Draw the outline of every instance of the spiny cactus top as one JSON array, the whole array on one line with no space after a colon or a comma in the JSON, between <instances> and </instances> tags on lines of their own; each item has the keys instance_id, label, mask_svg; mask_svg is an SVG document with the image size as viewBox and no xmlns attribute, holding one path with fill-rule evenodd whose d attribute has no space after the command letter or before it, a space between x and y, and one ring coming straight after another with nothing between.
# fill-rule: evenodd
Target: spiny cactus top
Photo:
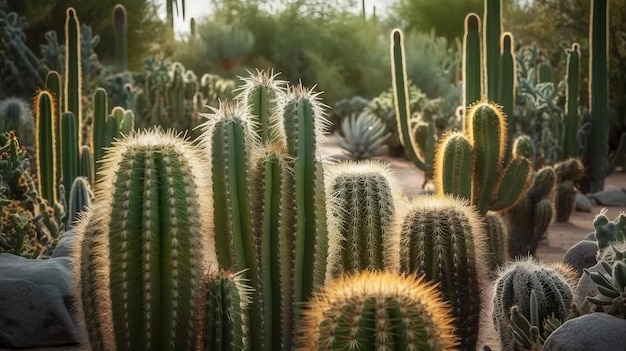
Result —
<instances>
[{"instance_id":1,"label":"spiny cactus top","mask_svg":"<svg viewBox=\"0 0 626 351\"><path fill-rule=\"evenodd\" d=\"M105 156L101 170L101 179L96 185L95 194L96 204L76 226L77 238L74 249L75 276L78 281L76 294L81 301L76 304L79 316L84 316L80 324L89 333L89 341L94 349L111 350L154 350L158 346L173 350L189 350L194 343L192 336L202 309L200 289L208 273L217 270L209 182L204 172L204 159L199 149L170 132L155 130L132 134L116 142Z\"/></svg>"},{"instance_id":2,"label":"spiny cactus top","mask_svg":"<svg viewBox=\"0 0 626 351\"><path fill-rule=\"evenodd\" d=\"M414 275L403 276L388 272L373 272L367 271L351 276L343 276L327 284L323 291L316 296L305 313L304 320L300 327L302 333L299 346L300 350L430 350L454 350L457 345L450 308L441 298L435 286Z\"/></svg>"}]
</instances>

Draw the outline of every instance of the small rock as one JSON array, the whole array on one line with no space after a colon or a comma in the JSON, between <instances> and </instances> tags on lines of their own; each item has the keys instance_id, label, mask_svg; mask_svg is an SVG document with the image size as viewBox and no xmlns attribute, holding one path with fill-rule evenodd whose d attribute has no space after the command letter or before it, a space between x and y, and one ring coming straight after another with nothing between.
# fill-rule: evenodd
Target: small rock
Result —
<instances>
[{"instance_id":1,"label":"small rock","mask_svg":"<svg viewBox=\"0 0 626 351\"><path fill-rule=\"evenodd\" d=\"M592 241L597 242L597 240L595 236L595 232L591 232L585 235L584 240L588 240Z\"/></svg>"},{"instance_id":2,"label":"small rock","mask_svg":"<svg viewBox=\"0 0 626 351\"><path fill-rule=\"evenodd\" d=\"M623 189L613 189L609 190L597 192L593 195L593 197L599 206L626 206L626 191Z\"/></svg>"},{"instance_id":3,"label":"small rock","mask_svg":"<svg viewBox=\"0 0 626 351\"><path fill-rule=\"evenodd\" d=\"M72 315L73 292L72 283L71 262L69 258L61 257L42 260L33 260L10 254L0 254L0 312L0 348L20 348L47 347L78 344L80 339Z\"/></svg>"},{"instance_id":4,"label":"small rock","mask_svg":"<svg viewBox=\"0 0 626 351\"><path fill-rule=\"evenodd\" d=\"M73 240L75 236L75 230L71 229L64 232L61 236L51 256L52 258L57 257L69 257L71 253L71 249L73 244Z\"/></svg>"},{"instance_id":5,"label":"small rock","mask_svg":"<svg viewBox=\"0 0 626 351\"><path fill-rule=\"evenodd\" d=\"M568 249L564 256L563 261L568 264L572 266L578 272L579 276L583 274L583 268L588 268L595 265L597 263L596 256L598 248L596 241L586 240L582 240L577 243Z\"/></svg>"},{"instance_id":6,"label":"small rock","mask_svg":"<svg viewBox=\"0 0 626 351\"><path fill-rule=\"evenodd\" d=\"M586 196L582 194L578 193L576 193L575 202L575 210L581 212L592 212L593 208L593 206L591 200Z\"/></svg>"},{"instance_id":7,"label":"small rock","mask_svg":"<svg viewBox=\"0 0 626 351\"><path fill-rule=\"evenodd\" d=\"M547 338L542 349L545 351L592 351L623 350L626 343L626 320L612 316L608 314L598 312L581 316L567 321Z\"/></svg>"}]
</instances>

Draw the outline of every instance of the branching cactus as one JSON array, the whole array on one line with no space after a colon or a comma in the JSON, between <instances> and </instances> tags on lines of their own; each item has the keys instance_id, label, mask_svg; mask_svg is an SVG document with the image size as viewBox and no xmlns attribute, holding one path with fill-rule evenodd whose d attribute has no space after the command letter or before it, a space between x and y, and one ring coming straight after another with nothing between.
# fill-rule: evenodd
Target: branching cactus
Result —
<instances>
[{"instance_id":1,"label":"branching cactus","mask_svg":"<svg viewBox=\"0 0 626 351\"><path fill-rule=\"evenodd\" d=\"M482 298L481 285L487 277L484 257L488 254L485 250L486 239L481 218L472 207L467 206L465 202L449 196L420 195L414 198L406 207L400 217L401 238L400 261L401 272L425 276L427 280L438 282L438 287L444 299L451 304L457 332L461 342L461 349L475 349L477 341Z\"/></svg>"},{"instance_id":2,"label":"branching cactus","mask_svg":"<svg viewBox=\"0 0 626 351\"><path fill-rule=\"evenodd\" d=\"M533 320L539 321L540 336L543 332L541 322L550 317L558 318L563 321L570 313L570 308L573 298L573 288L577 275L567 266L560 264L547 264L538 262L529 258L511 262L501 269L495 282L493 301L493 321L500 338L502 350L520 350L513 340L513 333L510 327L510 312L513 307L517 305L517 311L528 319L531 320L531 294L534 290L537 308L533 308Z\"/></svg>"},{"instance_id":3,"label":"branching cactus","mask_svg":"<svg viewBox=\"0 0 626 351\"><path fill-rule=\"evenodd\" d=\"M247 319L246 310L250 302L250 288L246 286L240 274L235 274L224 271L220 272L209 277L207 285L207 312L205 333L204 336L204 346L202 350L209 351L242 351L249 350L248 338L250 321Z\"/></svg>"},{"instance_id":4,"label":"branching cactus","mask_svg":"<svg viewBox=\"0 0 626 351\"><path fill-rule=\"evenodd\" d=\"M298 328L302 331L299 341L298 350L341 350L352 351L369 349L374 350L457 350L457 339L454 332L454 320L449 306L442 300L436 287L422 278L410 275L402 276L387 272L371 272L367 271L351 276L344 276L332 281L315 297L306 310L303 321Z\"/></svg>"},{"instance_id":5,"label":"branching cactus","mask_svg":"<svg viewBox=\"0 0 626 351\"><path fill-rule=\"evenodd\" d=\"M400 193L390 169L382 163L371 161L362 163L348 162L329 165L327 169L326 188L328 203L329 239L329 253L327 271L327 276L335 278L343 274L355 273L365 270L384 270L397 271L399 267L399 232L395 229L396 198Z\"/></svg>"},{"instance_id":6,"label":"branching cactus","mask_svg":"<svg viewBox=\"0 0 626 351\"><path fill-rule=\"evenodd\" d=\"M548 166L541 169L535 173L531 184L526 193L525 197L514 206L505 211L504 219L506 219L508 230L508 252L511 257L523 257L529 255L535 255L540 240L546 236L546 231L553 218L553 199L556 177L556 173L552 167Z\"/></svg>"},{"instance_id":7,"label":"branching cactus","mask_svg":"<svg viewBox=\"0 0 626 351\"><path fill-rule=\"evenodd\" d=\"M196 323L204 315L201 291L207 274L217 272L210 183L205 171L204 156L198 148L172 133L153 130L130 135L115 143L105 157L101 170L102 177L95 190L95 204L76 225L77 240L72 251L78 301L76 305L80 328L85 334L85 344L96 350L153 350L159 347L171 350L191 350L199 341L195 339L202 329Z\"/></svg>"},{"instance_id":8,"label":"branching cactus","mask_svg":"<svg viewBox=\"0 0 626 351\"><path fill-rule=\"evenodd\" d=\"M584 167L581 161L577 158L570 158L554 165L554 169L557 177L557 181L555 203L555 208L556 212L555 219L556 222L567 222L574 210L576 195L575 183L584 175Z\"/></svg>"}]
</instances>

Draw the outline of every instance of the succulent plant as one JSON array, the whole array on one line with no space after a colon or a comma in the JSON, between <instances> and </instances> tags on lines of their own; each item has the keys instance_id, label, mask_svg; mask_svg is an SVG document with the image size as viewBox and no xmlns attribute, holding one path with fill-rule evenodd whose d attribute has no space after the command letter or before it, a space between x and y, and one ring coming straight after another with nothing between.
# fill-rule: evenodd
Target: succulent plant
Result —
<instances>
[{"instance_id":1,"label":"succulent plant","mask_svg":"<svg viewBox=\"0 0 626 351\"><path fill-rule=\"evenodd\" d=\"M412 275L398 275L388 272L370 272L366 271L350 276L343 276L327 284L321 292L317 294L306 310L303 321L299 327L302 333L299 339L298 350L361 350L365 349L398 350L454 350L458 346L454 330L454 323L450 307L443 301L436 287L423 278Z\"/></svg>"},{"instance_id":2,"label":"succulent plant","mask_svg":"<svg viewBox=\"0 0 626 351\"><path fill-rule=\"evenodd\" d=\"M337 134L337 143L343 150L344 154L353 159L360 160L382 155L385 153L386 148L385 144L390 136L381 120L373 114L368 111L364 111L358 114L353 114L343 119L341 123L341 134Z\"/></svg>"}]
</instances>

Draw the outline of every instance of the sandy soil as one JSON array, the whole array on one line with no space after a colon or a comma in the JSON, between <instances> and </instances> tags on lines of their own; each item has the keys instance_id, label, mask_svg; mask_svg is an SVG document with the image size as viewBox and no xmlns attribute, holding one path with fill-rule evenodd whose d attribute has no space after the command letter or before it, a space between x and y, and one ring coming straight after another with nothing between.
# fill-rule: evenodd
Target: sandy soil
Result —
<instances>
[{"instance_id":1,"label":"sandy soil","mask_svg":"<svg viewBox=\"0 0 626 351\"><path fill-rule=\"evenodd\" d=\"M547 239L541 242L537 252L537 258L547 261L561 261L568 248L584 238L588 233L593 232L593 219L601 210L602 206L594 206L592 212L573 212L569 222L563 223L552 223L548 230ZM382 156L375 159L388 163L395 174L399 183L404 189L404 194L410 197L422 191L422 184L424 180L423 172L410 162L404 159ZM476 350L483 350L482 345L489 345L494 351L500 349L498 338L490 319L491 313L486 305L482 316L486 328L481 331L481 342ZM347 159L343 155L342 150L330 137L328 142L324 143L320 149L323 156L335 159ZM620 189L626 187L626 172L616 172L605 180L605 190L616 188ZM621 212L626 212L626 207L609 207L607 214L610 219L614 218ZM491 291L485 291L485 299L489 299L488 295Z\"/></svg>"}]
</instances>

